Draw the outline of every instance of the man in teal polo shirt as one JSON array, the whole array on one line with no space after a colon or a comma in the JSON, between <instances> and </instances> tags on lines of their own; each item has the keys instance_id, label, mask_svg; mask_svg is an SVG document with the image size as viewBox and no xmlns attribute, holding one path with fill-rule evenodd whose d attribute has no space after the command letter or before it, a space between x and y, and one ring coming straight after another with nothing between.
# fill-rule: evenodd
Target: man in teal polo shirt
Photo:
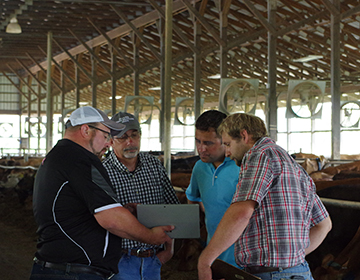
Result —
<instances>
[{"instance_id":1,"label":"man in teal polo shirt","mask_svg":"<svg viewBox=\"0 0 360 280\"><path fill-rule=\"evenodd\" d=\"M215 110L209 110L200 115L195 124L196 129L195 136L196 146L200 159L195 165L193 169L190 184L186 191L186 195L189 203L199 203L202 209L205 213L205 223L208 234L207 239L208 244L216 229L218 224L231 203L237 185L239 174L239 168L234 161L225 156L225 148L222 143L221 136L217 134L217 128L227 116L222 112ZM232 265L236 266L234 254L234 245L219 256L220 259Z\"/></svg>"}]
</instances>

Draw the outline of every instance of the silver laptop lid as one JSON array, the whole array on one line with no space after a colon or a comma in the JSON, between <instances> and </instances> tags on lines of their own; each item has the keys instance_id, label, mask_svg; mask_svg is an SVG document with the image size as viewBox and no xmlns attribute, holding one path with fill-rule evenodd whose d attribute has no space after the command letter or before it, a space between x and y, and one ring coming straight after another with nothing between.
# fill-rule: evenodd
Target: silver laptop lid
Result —
<instances>
[{"instance_id":1,"label":"silver laptop lid","mask_svg":"<svg viewBox=\"0 0 360 280\"><path fill-rule=\"evenodd\" d=\"M200 224L199 217L200 213L198 204L137 204L137 217L140 223L141 223L147 227L150 228L157 226L170 225L174 225L176 228L167 234L172 238L200 238Z\"/></svg>"}]
</instances>

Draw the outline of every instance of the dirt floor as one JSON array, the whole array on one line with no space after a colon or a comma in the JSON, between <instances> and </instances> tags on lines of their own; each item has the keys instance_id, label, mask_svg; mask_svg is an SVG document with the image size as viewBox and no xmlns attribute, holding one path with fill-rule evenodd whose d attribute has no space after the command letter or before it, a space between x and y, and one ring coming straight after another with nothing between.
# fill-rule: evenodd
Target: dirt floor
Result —
<instances>
[{"instance_id":1,"label":"dirt floor","mask_svg":"<svg viewBox=\"0 0 360 280\"><path fill-rule=\"evenodd\" d=\"M33 258L36 247L36 228L32 214L31 203L29 202L24 205L20 205L17 195L14 191L6 190L0 190L0 277L1 280L18 280L29 279ZM176 271L178 261L174 258L164 265L162 271L162 280L193 280L197 279L197 271L185 272Z\"/></svg>"}]
</instances>

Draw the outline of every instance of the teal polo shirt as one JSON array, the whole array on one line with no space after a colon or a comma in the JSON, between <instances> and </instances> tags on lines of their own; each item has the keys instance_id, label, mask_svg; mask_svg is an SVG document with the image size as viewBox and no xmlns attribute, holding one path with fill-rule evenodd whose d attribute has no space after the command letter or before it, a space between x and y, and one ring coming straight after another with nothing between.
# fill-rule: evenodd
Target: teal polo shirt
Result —
<instances>
[{"instance_id":1,"label":"teal polo shirt","mask_svg":"<svg viewBox=\"0 0 360 280\"><path fill-rule=\"evenodd\" d=\"M217 226L231 203L236 187L238 181L240 168L236 164L234 161L227 157L226 156L224 161L216 170L212 163L204 163L201 160L197 161L193 169L189 187L187 188L186 193L188 200L196 202L201 202L204 204L205 212L205 222L208 234L207 243L209 242L215 232ZM235 263L234 250L234 244L229 249L222 253L219 258L228 263L238 267L239 266Z\"/></svg>"}]
</instances>

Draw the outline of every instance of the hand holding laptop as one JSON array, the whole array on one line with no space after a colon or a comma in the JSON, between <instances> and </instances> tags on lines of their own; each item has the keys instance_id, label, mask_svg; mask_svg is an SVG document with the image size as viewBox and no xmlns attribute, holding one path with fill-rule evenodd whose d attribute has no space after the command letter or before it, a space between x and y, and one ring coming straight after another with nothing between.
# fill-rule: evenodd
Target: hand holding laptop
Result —
<instances>
[{"instance_id":1,"label":"hand holding laptop","mask_svg":"<svg viewBox=\"0 0 360 280\"><path fill-rule=\"evenodd\" d=\"M123 206L123 207L130 211L136 218L137 216L137 205L140 203L128 203L124 205Z\"/></svg>"}]
</instances>

